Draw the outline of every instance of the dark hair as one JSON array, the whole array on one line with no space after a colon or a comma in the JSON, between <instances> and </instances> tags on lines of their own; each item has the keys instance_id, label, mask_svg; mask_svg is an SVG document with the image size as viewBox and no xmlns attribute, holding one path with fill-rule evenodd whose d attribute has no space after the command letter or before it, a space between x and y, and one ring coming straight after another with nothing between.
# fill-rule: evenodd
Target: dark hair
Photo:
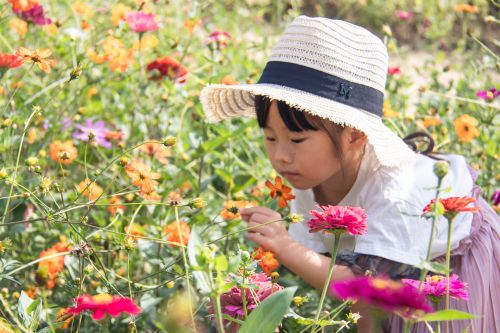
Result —
<instances>
[{"instance_id":1,"label":"dark hair","mask_svg":"<svg viewBox=\"0 0 500 333\"><path fill-rule=\"evenodd\" d=\"M341 158L342 154L340 143L340 134L344 128L326 119L302 111L297 108L290 106L283 101L277 100L277 104L280 116L286 126L290 131L297 132L301 132L307 130L314 130L312 131L323 130L328 134L338 154L339 158ZM255 95L255 105L257 121L260 128L264 128L266 127L272 100L268 97L260 95Z\"/></svg>"}]
</instances>

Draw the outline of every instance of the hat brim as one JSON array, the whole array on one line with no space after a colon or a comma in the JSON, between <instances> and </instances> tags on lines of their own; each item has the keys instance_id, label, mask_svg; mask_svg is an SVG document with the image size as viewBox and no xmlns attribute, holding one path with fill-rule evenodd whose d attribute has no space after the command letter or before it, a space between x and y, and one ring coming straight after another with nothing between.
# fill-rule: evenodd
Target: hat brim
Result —
<instances>
[{"instance_id":1,"label":"hat brim","mask_svg":"<svg viewBox=\"0 0 500 333\"><path fill-rule=\"evenodd\" d=\"M366 111L356 108L322 97L299 90L283 86L271 84L249 84L231 85L215 84L204 87L199 95L204 111L209 122L217 122L225 119L243 116L255 117L254 95L261 95L284 102L291 106L314 115L327 119L339 125L352 127L366 133L369 143L372 147L381 166L395 167L412 162L416 155L394 132L384 125L381 118Z\"/></svg>"}]
</instances>

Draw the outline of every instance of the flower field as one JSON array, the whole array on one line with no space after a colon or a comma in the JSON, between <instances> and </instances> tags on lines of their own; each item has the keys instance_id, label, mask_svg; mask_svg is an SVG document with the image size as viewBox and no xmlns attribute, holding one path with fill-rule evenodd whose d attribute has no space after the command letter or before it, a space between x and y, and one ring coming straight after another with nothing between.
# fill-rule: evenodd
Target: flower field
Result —
<instances>
[{"instance_id":1,"label":"flower field","mask_svg":"<svg viewBox=\"0 0 500 333\"><path fill-rule=\"evenodd\" d=\"M462 154L479 173L478 183L490 204L499 212L500 196L499 146L500 71L498 20L499 4L483 1L469 3L432 1L356 1L244 0L232 1L130 0L126 1L8 0L0 2L0 332L250 332L355 331L358 315L348 310L352 299L362 299L387 312L397 313L408 323L469 318L463 313L435 312L432 306L451 297L467 300L466 286L445 267L433 268L440 274L417 281L394 282L379 278L364 277L347 284L326 285L320 293L281 266L275 255L245 238L248 231L239 210L259 205L274 209L284 217L275 223L297 223L302 218L289 211L289 202L294 199L293 191L272 169L264 151L262 134L254 119L239 119L212 125L206 121L199 98L200 90L208 83L236 84L257 82L271 48L287 23L300 14L335 17L366 26L385 41L391 56L384 110L385 123L401 137L419 131L435 139L434 152ZM366 215L361 208L322 207L308 223L311 232L363 234L366 230ZM441 215L451 223L460 212L473 211L471 198L460 198L420 207L434 222ZM426 140L412 142L420 151L427 148Z\"/></svg>"}]
</instances>

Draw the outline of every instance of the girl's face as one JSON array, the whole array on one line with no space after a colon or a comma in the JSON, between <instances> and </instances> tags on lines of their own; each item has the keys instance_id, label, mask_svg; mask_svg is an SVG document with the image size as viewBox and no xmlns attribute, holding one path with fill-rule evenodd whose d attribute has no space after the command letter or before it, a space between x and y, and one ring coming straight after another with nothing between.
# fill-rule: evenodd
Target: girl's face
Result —
<instances>
[{"instance_id":1,"label":"girl's face","mask_svg":"<svg viewBox=\"0 0 500 333\"><path fill-rule=\"evenodd\" d=\"M340 180L345 181L343 171L349 170L350 164L355 162L350 153L352 148L349 144L353 129L347 128L342 131L340 137L340 143L343 158L342 163L329 135L323 130L308 130L300 132L293 132L288 129L280 116L276 101L273 101L270 107L266 125L264 129L265 143L265 148L274 169L286 179L297 189L308 189L329 183L336 184ZM359 167L359 154L357 160Z\"/></svg>"}]
</instances>

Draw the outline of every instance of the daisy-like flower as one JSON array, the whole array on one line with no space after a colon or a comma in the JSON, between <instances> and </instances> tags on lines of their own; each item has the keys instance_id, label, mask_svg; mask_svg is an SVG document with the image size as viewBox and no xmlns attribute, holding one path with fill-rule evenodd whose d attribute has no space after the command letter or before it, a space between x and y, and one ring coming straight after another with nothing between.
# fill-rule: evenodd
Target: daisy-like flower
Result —
<instances>
[{"instance_id":1,"label":"daisy-like flower","mask_svg":"<svg viewBox=\"0 0 500 333\"><path fill-rule=\"evenodd\" d=\"M76 148L73 144L71 140L63 141L56 140L49 145L49 155L52 160L60 163L65 165L69 164L74 160L78 153Z\"/></svg>"},{"instance_id":2,"label":"daisy-like flower","mask_svg":"<svg viewBox=\"0 0 500 333\"><path fill-rule=\"evenodd\" d=\"M39 4L37 4L28 10L18 11L13 11L17 14L21 16L24 20L28 22L32 22L33 24L41 26L49 25L53 22L52 21L51 19L46 17L45 14L43 6Z\"/></svg>"},{"instance_id":3,"label":"daisy-like flower","mask_svg":"<svg viewBox=\"0 0 500 333\"><path fill-rule=\"evenodd\" d=\"M334 282L330 284L330 291L332 295L344 299L359 300L372 306L377 307L389 312L393 312L405 318L414 318L423 313L433 312L433 309L424 294L412 286L385 278L377 277L363 277L359 277L349 280Z\"/></svg>"},{"instance_id":4,"label":"daisy-like flower","mask_svg":"<svg viewBox=\"0 0 500 333\"><path fill-rule=\"evenodd\" d=\"M271 190L270 195L271 198L278 198L278 206L281 208L288 207L288 201L295 199L295 195L292 194L292 189L289 187L283 184L282 178L276 175L275 180L275 184L268 180L266 180L265 185L267 187Z\"/></svg>"},{"instance_id":5,"label":"daisy-like flower","mask_svg":"<svg viewBox=\"0 0 500 333\"><path fill-rule=\"evenodd\" d=\"M190 233L190 228L187 223L183 221L179 221L179 228L178 228L176 220L163 228L163 232L167 235L167 242L178 243L176 244L171 244L173 246L178 246L179 243L185 246L188 244ZM178 232L180 228L180 233Z\"/></svg>"},{"instance_id":6,"label":"daisy-like flower","mask_svg":"<svg viewBox=\"0 0 500 333\"><path fill-rule=\"evenodd\" d=\"M140 33L148 31L154 31L159 29L159 26L155 19L154 14L149 14L142 12L130 12L127 16L127 24L131 27L133 31Z\"/></svg>"},{"instance_id":7,"label":"daisy-like flower","mask_svg":"<svg viewBox=\"0 0 500 333\"><path fill-rule=\"evenodd\" d=\"M217 49L221 49L226 47L228 45L228 41L233 37L228 33L223 31L213 31L209 36L204 42L207 45L215 45Z\"/></svg>"},{"instance_id":8,"label":"daisy-like flower","mask_svg":"<svg viewBox=\"0 0 500 333\"><path fill-rule=\"evenodd\" d=\"M320 231L333 233L338 232L347 232L352 235L361 235L366 233L367 227L367 215L364 209L358 207L340 206L335 206L329 205L327 206L317 206L322 210L320 211L311 210L310 213L314 217L307 222L309 229L311 233Z\"/></svg>"},{"instance_id":9,"label":"daisy-like flower","mask_svg":"<svg viewBox=\"0 0 500 333\"><path fill-rule=\"evenodd\" d=\"M439 275L432 276L427 276L425 280L422 285L422 292L430 297L431 301L438 301L441 297L446 295L446 277ZM452 274L450 277L450 288L449 286L450 297L464 300L468 300L467 283L461 282L457 274ZM402 283L412 286L417 289L419 288L420 281L411 279L402 279Z\"/></svg>"},{"instance_id":10,"label":"daisy-like flower","mask_svg":"<svg viewBox=\"0 0 500 333\"><path fill-rule=\"evenodd\" d=\"M36 49L35 51L31 51L22 47L17 50L16 54L20 57L23 62L31 62L38 65L39 68L46 73L48 73L51 71L51 67L55 65L56 61L53 59L47 59L53 52L48 48L40 50Z\"/></svg>"},{"instance_id":11,"label":"daisy-like flower","mask_svg":"<svg viewBox=\"0 0 500 333\"><path fill-rule=\"evenodd\" d=\"M148 79L157 81L167 77L177 83L185 83L187 79L188 73L187 68L182 65L176 60L171 57L167 56L162 58L157 59L150 63L146 67L147 71L152 71L156 70L158 74L155 74Z\"/></svg>"},{"instance_id":12,"label":"daisy-like flower","mask_svg":"<svg viewBox=\"0 0 500 333\"><path fill-rule=\"evenodd\" d=\"M224 203L224 209L221 211L220 216L227 220L237 219L241 218L239 211L242 208L248 208L257 206L257 202L253 201L235 200L229 200Z\"/></svg>"},{"instance_id":13,"label":"daisy-like flower","mask_svg":"<svg viewBox=\"0 0 500 333\"><path fill-rule=\"evenodd\" d=\"M255 256L255 260L259 260L259 265L265 273L266 275L270 276L271 272L275 271L279 266L279 262L274 256L273 252L269 251L267 251L261 247L254 249Z\"/></svg>"},{"instance_id":14,"label":"daisy-like flower","mask_svg":"<svg viewBox=\"0 0 500 333\"><path fill-rule=\"evenodd\" d=\"M72 137L79 140L86 141L90 139L96 143L96 144L105 148L112 148L112 144L107 138L108 129L103 121L98 121L94 122L90 119L86 119L85 125L75 125L76 130L73 134Z\"/></svg>"},{"instance_id":15,"label":"daisy-like flower","mask_svg":"<svg viewBox=\"0 0 500 333\"><path fill-rule=\"evenodd\" d=\"M0 53L0 71L4 68L6 68L10 69L20 67L23 63L22 58L21 58L16 54L8 54Z\"/></svg>"},{"instance_id":16,"label":"daisy-like flower","mask_svg":"<svg viewBox=\"0 0 500 333\"><path fill-rule=\"evenodd\" d=\"M109 204L110 204L107 209L113 216L115 216L117 212L121 211L121 213L123 213L125 209L125 206L121 205L118 205L122 202L121 201L119 196L114 196L109 199Z\"/></svg>"},{"instance_id":17,"label":"daisy-like flower","mask_svg":"<svg viewBox=\"0 0 500 333\"><path fill-rule=\"evenodd\" d=\"M11 4L13 12L14 11L26 11L31 9L39 4L39 0L9 0L7 1Z\"/></svg>"},{"instance_id":18,"label":"daisy-like flower","mask_svg":"<svg viewBox=\"0 0 500 333\"><path fill-rule=\"evenodd\" d=\"M414 13L410 11L397 10L396 13L397 17L404 21L409 20L414 16Z\"/></svg>"},{"instance_id":19,"label":"daisy-like flower","mask_svg":"<svg viewBox=\"0 0 500 333\"><path fill-rule=\"evenodd\" d=\"M161 163L165 165L169 163L168 158L172 155L170 150L161 143L153 142L147 142L139 148L142 151L153 157Z\"/></svg>"},{"instance_id":20,"label":"daisy-like flower","mask_svg":"<svg viewBox=\"0 0 500 333\"><path fill-rule=\"evenodd\" d=\"M27 32L28 26L27 22L26 22L23 20L16 18L14 18L9 21L9 28L14 31L22 38L24 38Z\"/></svg>"},{"instance_id":21,"label":"daisy-like flower","mask_svg":"<svg viewBox=\"0 0 500 333\"><path fill-rule=\"evenodd\" d=\"M91 181L90 179L86 178L86 179L79 183L79 184L78 188L82 195L83 196L88 197L90 202L92 202L100 198L104 191L102 187L101 187L96 183Z\"/></svg>"},{"instance_id":22,"label":"daisy-like flower","mask_svg":"<svg viewBox=\"0 0 500 333\"><path fill-rule=\"evenodd\" d=\"M126 165L125 170L128 176L132 178L133 185L138 186L141 190L142 193L149 194L155 191L155 187L159 183L155 180L160 178L160 174L151 171L150 167L146 165L138 159L133 159L130 163Z\"/></svg>"},{"instance_id":23,"label":"daisy-like flower","mask_svg":"<svg viewBox=\"0 0 500 333\"><path fill-rule=\"evenodd\" d=\"M43 260L38 263L37 277L45 282L45 284L48 289L52 289L56 286L57 282L57 277L60 272L64 269L64 255L59 256ZM58 253L65 252L70 250L69 244L65 241L61 241L46 250L42 251L39 256L41 258L48 257L54 255Z\"/></svg>"},{"instance_id":24,"label":"daisy-like flower","mask_svg":"<svg viewBox=\"0 0 500 333\"><path fill-rule=\"evenodd\" d=\"M460 141L468 143L472 141L472 140L480 135L480 134L477 128L478 123L477 119L466 114L464 114L458 118L454 121L455 131Z\"/></svg>"},{"instance_id":25,"label":"daisy-like flower","mask_svg":"<svg viewBox=\"0 0 500 333\"><path fill-rule=\"evenodd\" d=\"M494 87L492 88L488 89L490 90L478 91L476 94L476 96L482 98L480 99L488 100L492 100L499 96L500 96L500 91Z\"/></svg>"},{"instance_id":26,"label":"daisy-like flower","mask_svg":"<svg viewBox=\"0 0 500 333\"><path fill-rule=\"evenodd\" d=\"M124 229L124 230L127 234L133 238L137 238L135 237L138 236L142 237L146 235L146 232L145 227L148 225L142 226L138 224L134 223L130 226L127 225Z\"/></svg>"},{"instance_id":27,"label":"daisy-like flower","mask_svg":"<svg viewBox=\"0 0 500 333\"><path fill-rule=\"evenodd\" d=\"M476 199L466 196L462 197L458 197L440 198L439 203L442 207L443 214L450 222L459 212L477 212L481 208L474 206L470 206L470 204L476 202ZM426 213L432 213L434 210L434 204L435 200L433 198L430 203L424 207L423 212Z\"/></svg>"},{"instance_id":28,"label":"daisy-like flower","mask_svg":"<svg viewBox=\"0 0 500 333\"><path fill-rule=\"evenodd\" d=\"M108 314L113 317L117 317L122 313L126 313L130 315L136 315L141 312L141 308L135 304L135 302L130 298L108 295L110 294L100 294L92 296L87 294L75 298L76 306L68 308L66 312L76 315L86 311L92 312L92 319L97 320L101 320Z\"/></svg>"}]
</instances>

